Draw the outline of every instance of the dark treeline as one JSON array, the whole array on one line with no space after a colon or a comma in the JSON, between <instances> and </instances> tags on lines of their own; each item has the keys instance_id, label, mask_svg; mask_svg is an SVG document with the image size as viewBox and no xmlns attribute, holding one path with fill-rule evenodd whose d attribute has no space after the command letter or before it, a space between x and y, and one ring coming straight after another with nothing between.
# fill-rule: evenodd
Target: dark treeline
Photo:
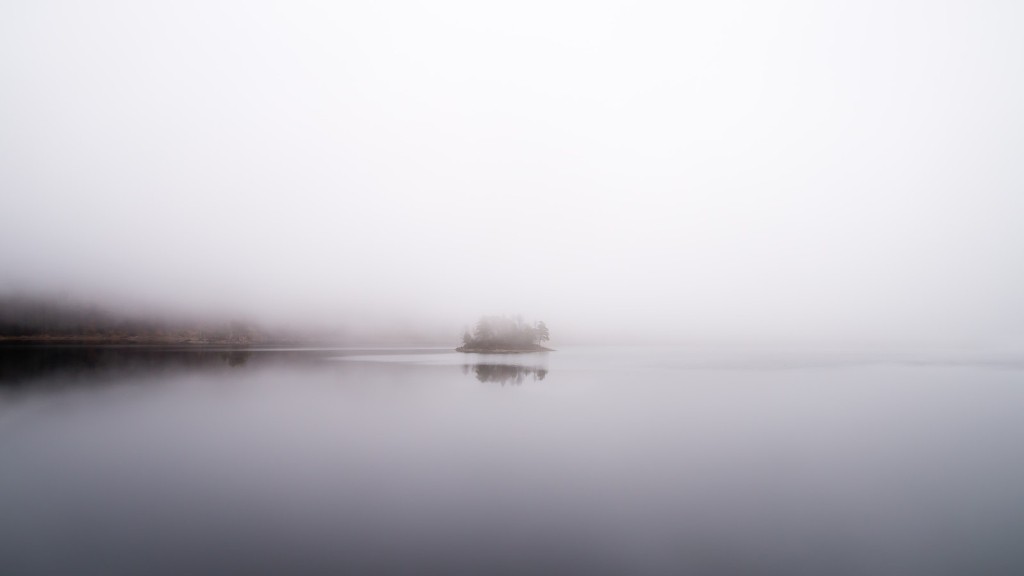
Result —
<instances>
[{"instance_id":1,"label":"dark treeline","mask_svg":"<svg viewBox=\"0 0 1024 576\"><path fill-rule=\"evenodd\" d=\"M198 322L179 319L118 314L97 306L60 299L46 299L32 296L17 295L0 297L0 341L29 342L149 343L168 344L235 344L240 345L288 340L288 334L270 334L253 324L239 321L221 322Z\"/></svg>"}]
</instances>

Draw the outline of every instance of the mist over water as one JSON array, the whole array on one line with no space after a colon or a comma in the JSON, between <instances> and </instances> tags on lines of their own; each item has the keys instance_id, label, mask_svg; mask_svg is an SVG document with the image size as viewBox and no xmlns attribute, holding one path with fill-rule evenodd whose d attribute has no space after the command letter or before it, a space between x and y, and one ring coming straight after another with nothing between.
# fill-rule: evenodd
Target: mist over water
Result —
<instances>
[{"instance_id":1,"label":"mist over water","mask_svg":"<svg viewBox=\"0 0 1024 576\"><path fill-rule=\"evenodd\" d=\"M46 0L0 6L0 189L0 290L67 296L121 310L203 315L348 330L369 340L426 341L455 338L481 314L521 314L546 321L564 342L782 342L852 346L1019 347L1024 340L1021 169L1024 40L1021 7L1008 2L895 2L824 6L813 3L691 3L545 2L486 8L463 2L181 2L162 7L115 1L86 5Z\"/></svg>"}]
</instances>

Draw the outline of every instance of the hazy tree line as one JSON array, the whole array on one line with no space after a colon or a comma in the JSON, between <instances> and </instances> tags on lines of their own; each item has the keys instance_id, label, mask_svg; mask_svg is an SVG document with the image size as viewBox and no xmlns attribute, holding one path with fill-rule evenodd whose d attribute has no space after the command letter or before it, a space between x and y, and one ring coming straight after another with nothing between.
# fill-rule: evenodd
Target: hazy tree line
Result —
<instances>
[{"instance_id":1,"label":"hazy tree line","mask_svg":"<svg viewBox=\"0 0 1024 576\"><path fill-rule=\"evenodd\" d=\"M26 340L41 339L79 339L88 341L119 340L161 341L245 343L257 341L263 336L260 330L252 324L236 321L217 323L203 323L148 317L129 316L116 314L97 306L59 299L47 299L31 296L15 295L0 297L0 338Z\"/></svg>"}]
</instances>

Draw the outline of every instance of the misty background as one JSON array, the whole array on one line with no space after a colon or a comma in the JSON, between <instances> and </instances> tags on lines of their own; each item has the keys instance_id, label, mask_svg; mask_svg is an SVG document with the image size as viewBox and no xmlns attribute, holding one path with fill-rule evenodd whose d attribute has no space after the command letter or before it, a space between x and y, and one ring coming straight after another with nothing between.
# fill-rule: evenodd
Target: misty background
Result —
<instances>
[{"instance_id":1,"label":"misty background","mask_svg":"<svg viewBox=\"0 0 1024 576\"><path fill-rule=\"evenodd\" d=\"M243 317L263 322L345 327L353 333L400 333L452 340L482 314L518 314L548 323L554 341L806 343L843 345L1024 348L1024 34L1024 5L1013 2L769 2L663 3L609 2L178 2L167 4L38 1L0 4L0 292L54 295L132 312Z\"/></svg>"}]
</instances>

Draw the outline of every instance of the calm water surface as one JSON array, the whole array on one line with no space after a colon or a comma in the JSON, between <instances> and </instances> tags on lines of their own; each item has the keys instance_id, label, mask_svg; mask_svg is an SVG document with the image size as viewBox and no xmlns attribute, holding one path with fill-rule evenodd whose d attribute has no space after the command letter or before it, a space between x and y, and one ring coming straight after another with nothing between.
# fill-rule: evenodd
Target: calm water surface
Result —
<instances>
[{"instance_id":1,"label":"calm water surface","mask_svg":"<svg viewBox=\"0 0 1024 576\"><path fill-rule=\"evenodd\" d=\"M714 354L677 349L568 349L546 355L490 356L415 349L274 351L0 348L0 574L140 575L145 574L893 574L1024 574L1024 364L1010 359L879 358L840 354Z\"/></svg>"}]
</instances>

